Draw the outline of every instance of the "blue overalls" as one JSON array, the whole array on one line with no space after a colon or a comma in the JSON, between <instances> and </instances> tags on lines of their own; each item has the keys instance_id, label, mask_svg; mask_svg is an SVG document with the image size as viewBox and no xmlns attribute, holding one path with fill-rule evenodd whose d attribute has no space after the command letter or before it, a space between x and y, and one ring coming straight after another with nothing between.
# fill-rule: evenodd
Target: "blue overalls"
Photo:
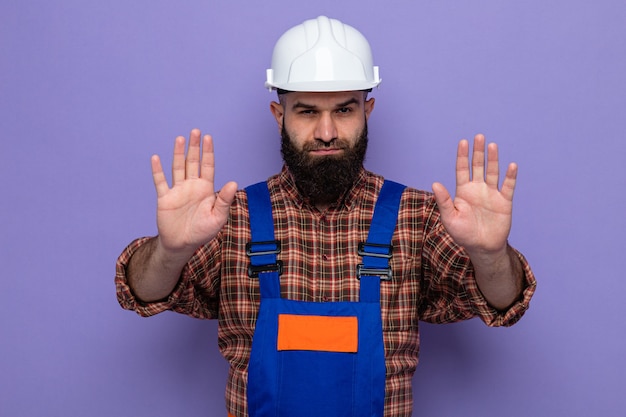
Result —
<instances>
[{"instance_id":1,"label":"blue overalls","mask_svg":"<svg viewBox=\"0 0 626 417\"><path fill-rule=\"evenodd\" d=\"M405 186L389 181L385 181L376 204L367 242L358 244L363 263L357 266L357 276L360 280L360 297L358 302L308 302L283 299L280 294L280 276L283 264L277 260L281 242L275 240L271 204L267 184L263 182L247 188L252 238L246 249L250 258L249 275L260 280L260 306L253 340L248 372L247 398L249 417L383 417L385 386L385 364L380 301L380 281L392 279L389 261L391 257L391 239L396 225L400 198Z\"/></svg>"}]
</instances>

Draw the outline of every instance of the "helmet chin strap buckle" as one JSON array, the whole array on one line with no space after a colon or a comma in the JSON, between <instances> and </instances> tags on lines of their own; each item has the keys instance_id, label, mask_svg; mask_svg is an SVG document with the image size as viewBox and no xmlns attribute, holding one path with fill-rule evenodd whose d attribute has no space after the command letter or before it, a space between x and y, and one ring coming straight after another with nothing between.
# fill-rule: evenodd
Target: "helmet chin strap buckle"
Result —
<instances>
[{"instance_id":1,"label":"helmet chin strap buckle","mask_svg":"<svg viewBox=\"0 0 626 417\"><path fill-rule=\"evenodd\" d=\"M266 80L267 80L265 84L266 88L268 88L269 92L271 92L276 88L272 86L274 85L273 73L273 68L272 70L271 68L266 70Z\"/></svg>"}]
</instances>

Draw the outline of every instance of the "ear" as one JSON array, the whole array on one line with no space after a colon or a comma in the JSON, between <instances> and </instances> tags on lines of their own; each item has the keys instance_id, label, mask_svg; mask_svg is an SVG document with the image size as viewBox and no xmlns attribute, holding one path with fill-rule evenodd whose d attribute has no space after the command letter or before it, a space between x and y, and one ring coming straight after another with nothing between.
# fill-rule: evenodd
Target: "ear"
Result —
<instances>
[{"instance_id":1,"label":"ear","mask_svg":"<svg viewBox=\"0 0 626 417\"><path fill-rule=\"evenodd\" d=\"M270 109L278 125L279 132L283 131L282 130L284 117L284 108L280 103L276 102L271 102L270 105Z\"/></svg>"},{"instance_id":2,"label":"ear","mask_svg":"<svg viewBox=\"0 0 626 417\"><path fill-rule=\"evenodd\" d=\"M375 99L372 97L371 97L364 102L364 107L366 120L368 120L370 115L374 108L375 104Z\"/></svg>"}]
</instances>

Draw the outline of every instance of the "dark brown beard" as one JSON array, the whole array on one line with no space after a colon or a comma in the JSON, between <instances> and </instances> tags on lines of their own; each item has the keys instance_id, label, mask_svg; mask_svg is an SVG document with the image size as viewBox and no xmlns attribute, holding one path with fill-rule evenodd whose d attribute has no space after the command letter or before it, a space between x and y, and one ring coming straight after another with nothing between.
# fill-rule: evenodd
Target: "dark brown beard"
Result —
<instances>
[{"instance_id":1,"label":"dark brown beard","mask_svg":"<svg viewBox=\"0 0 626 417\"><path fill-rule=\"evenodd\" d=\"M367 122L353 146L347 140L338 138L329 143L317 140L313 143L305 145L302 151L296 149L283 124L281 135L281 151L285 164L294 177L296 185L304 197L309 199L312 204L333 204L348 191L354 184L363 166L368 142ZM326 147L335 147L343 149L343 154L339 156L332 156L311 157L308 152L315 149L322 149Z\"/></svg>"}]
</instances>

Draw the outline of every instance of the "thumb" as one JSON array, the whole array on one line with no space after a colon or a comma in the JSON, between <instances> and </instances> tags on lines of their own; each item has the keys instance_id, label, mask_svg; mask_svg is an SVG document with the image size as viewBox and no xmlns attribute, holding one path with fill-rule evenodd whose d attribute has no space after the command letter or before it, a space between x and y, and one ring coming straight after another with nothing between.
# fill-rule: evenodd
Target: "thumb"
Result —
<instances>
[{"instance_id":1,"label":"thumb","mask_svg":"<svg viewBox=\"0 0 626 417\"><path fill-rule=\"evenodd\" d=\"M432 184L432 188L435 198L437 205L442 216L446 217L452 215L455 210L454 203L448 191L442 183L436 182Z\"/></svg>"},{"instance_id":2,"label":"thumb","mask_svg":"<svg viewBox=\"0 0 626 417\"><path fill-rule=\"evenodd\" d=\"M233 201L238 187L237 183L231 181L224 185L224 186L217 194L213 209L215 213L225 217L228 216L229 209Z\"/></svg>"}]
</instances>

